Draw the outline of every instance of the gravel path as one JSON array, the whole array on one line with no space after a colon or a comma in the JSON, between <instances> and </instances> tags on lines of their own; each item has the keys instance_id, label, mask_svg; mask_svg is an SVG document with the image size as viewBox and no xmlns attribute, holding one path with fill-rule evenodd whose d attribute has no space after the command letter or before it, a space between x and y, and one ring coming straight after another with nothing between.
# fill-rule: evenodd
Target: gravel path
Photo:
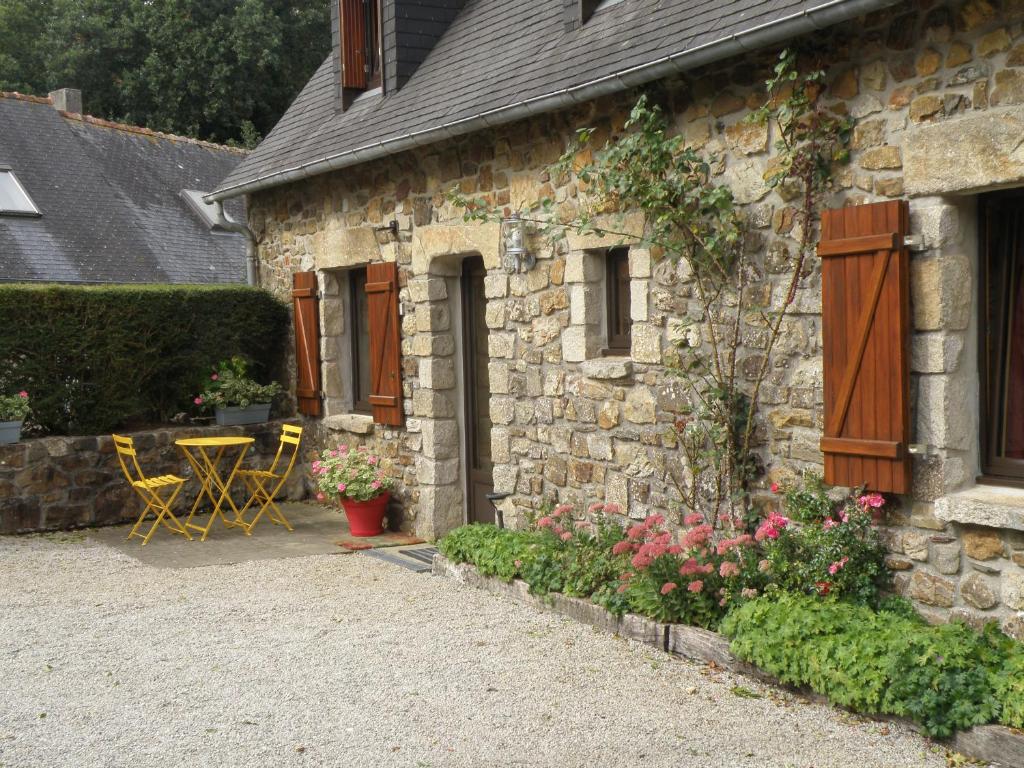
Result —
<instances>
[{"instance_id":1,"label":"gravel path","mask_svg":"<svg viewBox=\"0 0 1024 768\"><path fill-rule=\"evenodd\" d=\"M684 662L507 600L356 555L329 555L182 570L156 570L76 535L0 539L0 767L23 767L320 766L468 766L636 766L708 767L946 766L942 751L902 728L873 723L799 700L753 682Z\"/></svg>"}]
</instances>

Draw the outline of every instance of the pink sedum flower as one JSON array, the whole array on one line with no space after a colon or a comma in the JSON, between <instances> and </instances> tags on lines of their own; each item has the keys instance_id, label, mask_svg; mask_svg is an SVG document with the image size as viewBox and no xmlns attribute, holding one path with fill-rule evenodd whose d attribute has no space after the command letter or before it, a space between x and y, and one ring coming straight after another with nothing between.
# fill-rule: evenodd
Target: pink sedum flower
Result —
<instances>
[{"instance_id":1,"label":"pink sedum flower","mask_svg":"<svg viewBox=\"0 0 1024 768\"><path fill-rule=\"evenodd\" d=\"M690 527L700 524L704 521L703 515L699 513L692 513L685 516L683 522L685 526Z\"/></svg>"},{"instance_id":2,"label":"pink sedum flower","mask_svg":"<svg viewBox=\"0 0 1024 768\"><path fill-rule=\"evenodd\" d=\"M618 514L621 512L621 508L618 504L612 503L608 503L604 505L604 513L610 515Z\"/></svg>"},{"instance_id":3,"label":"pink sedum flower","mask_svg":"<svg viewBox=\"0 0 1024 768\"><path fill-rule=\"evenodd\" d=\"M560 539L565 542L569 541L573 538L573 534L569 531L565 531L560 534Z\"/></svg>"},{"instance_id":4,"label":"pink sedum flower","mask_svg":"<svg viewBox=\"0 0 1024 768\"><path fill-rule=\"evenodd\" d=\"M612 548L612 555L620 555L633 550L633 545L628 541L624 540L616 543Z\"/></svg>"},{"instance_id":5,"label":"pink sedum flower","mask_svg":"<svg viewBox=\"0 0 1024 768\"><path fill-rule=\"evenodd\" d=\"M734 561L723 561L719 568L719 574L724 578L729 578L738 575L740 571L739 567Z\"/></svg>"},{"instance_id":6,"label":"pink sedum flower","mask_svg":"<svg viewBox=\"0 0 1024 768\"><path fill-rule=\"evenodd\" d=\"M660 592L661 595L667 595L671 592L676 589L678 585L673 582L667 582L662 585Z\"/></svg>"},{"instance_id":7,"label":"pink sedum flower","mask_svg":"<svg viewBox=\"0 0 1024 768\"><path fill-rule=\"evenodd\" d=\"M551 517L547 516L542 516L537 522L538 527L543 528L547 528L552 526L554 522Z\"/></svg>"},{"instance_id":8,"label":"pink sedum flower","mask_svg":"<svg viewBox=\"0 0 1024 768\"><path fill-rule=\"evenodd\" d=\"M694 593L698 593L702 591L705 583L701 580L694 580L689 583L687 587L688 591Z\"/></svg>"}]
</instances>

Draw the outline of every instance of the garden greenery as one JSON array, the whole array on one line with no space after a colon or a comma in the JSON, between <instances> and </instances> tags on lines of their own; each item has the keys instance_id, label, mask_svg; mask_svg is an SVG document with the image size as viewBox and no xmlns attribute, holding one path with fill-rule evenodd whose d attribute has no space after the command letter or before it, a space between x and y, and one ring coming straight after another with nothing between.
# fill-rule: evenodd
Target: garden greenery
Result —
<instances>
[{"instance_id":1,"label":"garden greenery","mask_svg":"<svg viewBox=\"0 0 1024 768\"><path fill-rule=\"evenodd\" d=\"M732 652L790 684L809 687L827 696L831 702L865 713L905 716L919 723L928 735L946 738L959 729L996 721L1019 727L1024 713L1024 655L1019 645L999 632L993 623L981 634L960 623L928 627L919 617L858 605L781 592L749 601L729 614L722 624L722 631L732 639Z\"/></svg>"},{"instance_id":2,"label":"garden greenery","mask_svg":"<svg viewBox=\"0 0 1024 768\"><path fill-rule=\"evenodd\" d=\"M580 517L570 505L561 505L540 516L527 530L502 530L490 525L470 525L454 530L439 543L440 552L452 561L473 563L482 574L508 580L521 577L535 595L557 592L589 599L617 615L630 611L660 621L718 628L731 638L733 652L790 684L810 687L835 703L860 712L901 716L915 720L929 736L945 737L960 729L991 722L1024 727L1024 648L991 626L980 634L962 624L928 627L905 599L884 597L883 549L870 523L877 499L872 495L854 495L834 500L819 520L800 524L775 511L762 518L753 535L715 536L699 515L688 517L678 535L667 530L660 514L639 522L624 520L614 504L595 503Z\"/></svg>"},{"instance_id":3,"label":"garden greenery","mask_svg":"<svg viewBox=\"0 0 1024 768\"><path fill-rule=\"evenodd\" d=\"M236 355L227 360L223 360L212 370L205 390L193 401L197 405L210 408L235 406L245 408L253 404L269 404L283 389L276 381L263 385L248 376L249 364L243 357Z\"/></svg>"},{"instance_id":4,"label":"garden greenery","mask_svg":"<svg viewBox=\"0 0 1024 768\"><path fill-rule=\"evenodd\" d=\"M33 399L29 423L37 430L60 434L93 434L163 422L193 406L196 382L209 375L210 361L237 354L248 358L259 377L272 375L281 360L289 322L287 307L264 291L242 286L115 286L11 285L0 286L0 392L28 391Z\"/></svg>"},{"instance_id":5,"label":"garden greenery","mask_svg":"<svg viewBox=\"0 0 1024 768\"><path fill-rule=\"evenodd\" d=\"M388 476L386 463L382 457L369 451L364 445L351 450L347 444L342 444L336 448L323 450L318 460L313 461L311 468L314 481L318 489L317 499L322 501L326 498L360 501L369 501L394 488L394 480Z\"/></svg>"},{"instance_id":6,"label":"garden greenery","mask_svg":"<svg viewBox=\"0 0 1024 768\"><path fill-rule=\"evenodd\" d=\"M23 390L14 395L0 395L0 422L7 421L20 421L24 419L30 411L29 400L29 393Z\"/></svg>"}]
</instances>

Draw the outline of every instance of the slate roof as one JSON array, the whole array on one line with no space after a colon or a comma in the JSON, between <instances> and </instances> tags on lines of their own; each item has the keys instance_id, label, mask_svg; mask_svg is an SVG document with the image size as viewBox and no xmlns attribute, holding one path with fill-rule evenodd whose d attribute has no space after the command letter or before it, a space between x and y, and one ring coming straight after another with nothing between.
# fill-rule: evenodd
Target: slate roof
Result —
<instances>
[{"instance_id":1,"label":"slate roof","mask_svg":"<svg viewBox=\"0 0 1024 768\"><path fill-rule=\"evenodd\" d=\"M178 195L183 188L208 191L243 160L244 153L221 146L57 111L47 99L0 93L0 164L10 165L42 214L37 218L0 215L0 282L135 283L244 283L246 239L237 233L213 233ZM225 207L237 221L245 214L240 202Z\"/></svg>"},{"instance_id":2,"label":"slate roof","mask_svg":"<svg viewBox=\"0 0 1024 768\"><path fill-rule=\"evenodd\" d=\"M469 0L404 87L388 95L365 93L345 112L336 111L335 67L329 56L267 138L218 187L214 195L220 198L289 181L303 172L311 174L355 164L369 158L402 149L400 137L422 133L425 144L442 125L450 136L481 129L471 118L488 112L488 124L495 125L524 117L512 108L525 102L537 101L607 78L602 87L607 93L654 79L649 66L667 57L693 54L703 63L737 53L736 39L743 38L748 48L773 43L789 28L789 36L799 34L792 22L803 23L805 31L815 28L809 19L816 14L831 24L897 1L889 0L625 0L601 8L579 29L567 31L563 19L564 0Z\"/></svg>"}]
</instances>

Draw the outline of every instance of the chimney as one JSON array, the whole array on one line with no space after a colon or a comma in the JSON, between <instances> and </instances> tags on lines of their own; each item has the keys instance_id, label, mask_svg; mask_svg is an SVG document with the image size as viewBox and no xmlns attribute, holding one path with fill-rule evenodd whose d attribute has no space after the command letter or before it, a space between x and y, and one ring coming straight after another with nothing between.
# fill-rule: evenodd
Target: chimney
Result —
<instances>
[{"instance_id":1,"label":"chimney","mask_svg":"<svg viewBox=\"0 0 1024 768\"><path fill-rule=\"evenodd\" d=\"M53 105L56 110L77 114L81 114L83 110L81 89L63 88L48 93Z\"/></svg>"}]
</instances>

